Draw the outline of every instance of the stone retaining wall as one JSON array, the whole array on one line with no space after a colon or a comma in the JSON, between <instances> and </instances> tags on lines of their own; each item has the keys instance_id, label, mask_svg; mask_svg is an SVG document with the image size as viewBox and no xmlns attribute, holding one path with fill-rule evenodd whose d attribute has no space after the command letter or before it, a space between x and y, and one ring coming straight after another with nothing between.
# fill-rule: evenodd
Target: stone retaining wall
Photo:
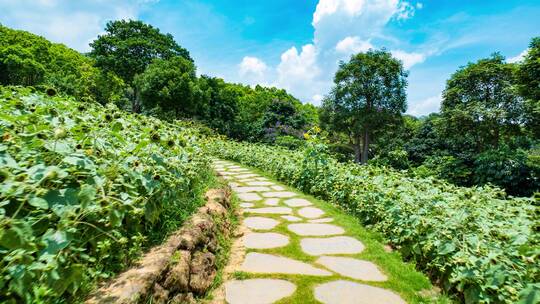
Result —
<instances>
[{"instance_id":1,"label":"stone retaining wall","mask_svg":"<svg viewBox=\"0 0 540 304\"><path fill-rule=\"evenodd\" d=\"M217 272L216 259L215 254L218 248L218 236L230 234L231 223L228 216L230 207L230 189L212 189L207 192L205 196L207 203L202 207L175 233L163 244L152 249L137 262L134 267L119 275L108 284L94 292L86 302L88 304L118 303L122 304L146 302L152 297L152 303L195 303L194 295L203 295L211 287Z\"/></svg>"}]
</instances>

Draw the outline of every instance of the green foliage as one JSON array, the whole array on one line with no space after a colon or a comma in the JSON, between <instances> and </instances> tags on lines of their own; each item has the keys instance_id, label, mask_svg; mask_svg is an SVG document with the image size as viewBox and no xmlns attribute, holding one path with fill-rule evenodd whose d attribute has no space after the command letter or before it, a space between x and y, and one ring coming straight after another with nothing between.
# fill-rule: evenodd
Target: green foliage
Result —
<instances>
[{"instance_id":1,"label":"green foliage","mask_svg":"<svg viewBox=\"0 0 540 304\"><path fill-rule=\"evenodd\" d=\"M479 154L475 161L474 176L474 183L480 185L491 183L509 189L513 189L512 194L526 196L540 189L540 166L530 161L526 151L519 149L518 150L510 149L507 145L496 150L489 150Z\"/></svg>"},{"instance_id":2,"label":"green foliage","mask_svg":"<svg viewBox=\"0 0 540 304\"><path fill-rule=\"evenodd\" d=\"M143 107L150 109L157 107L166 112L170 111L175 113L175 118L184 117L190 117L198 113L199 102L202 94L198 86L194 64L190 61L182 57L173 57L169 59L156 59L147 67L144 73L140 74L135 77L134 84L140 95Z\"/></svg>"},{"instance_id":3,"label":"green foliage","mask_svg":"<svg viewBox=\"0 0 540 304\"><path fill-rule=\"evenodd\" d=\"M525 108L525 112L528 130L534 135L536 139L540 139L540 37L536 37L531 40L528 52L523 62L518 66L517 77L518 90L522 97L526 99Z\"/></svg>"},{"instance_id":4,"label":"green foliage","mask_svg":"<svg viewBox=\"0 0 540 304\"><path fill-rule=\"evenodd\" d=\"M504 62L504 57L496 53L489 58L482 59L475 63L471 63L455 72L448 81L443 96L443 100L441 108L442 116L444 120L445 130L444 134L458 144L465 138L475 143L476 152L481 152L491 147L498 148L502 137L521 133L520 124L524 122L523 101L517 94L513 86L515 66Z\"/></svg>"},{"instance_id":5,"label":"green foliage","mask_svg":"<svg viewBox=\"0 0 540 304\"><path fill-rule=\"evenodd\" d=\"M123 82L112 74L104 73L94 67L92 60L71 49L59 44L54 44L39 36L23 31L13 30L0 25L0 85L18 85L33 86L40 85L51 86L63 93L71 95L81 99L92 99L104 103L111 101L116 102L121 99L123 88Z\"/></svg>"},{"instance_id":6,"label":"green foliage","mask_svg":"<svg viewBox=\"0 0 540 304\"><path fill-rule=\"evenodd\" d=\"M397 172L390 169L371 166L361 166L351 163L339 163L328 155L328 148L312 133L307 136L315 139L305 151L293 151L264 145L218 141L211 143L211 147L216 155L258 168L304 191L318 196L339 206L356 217L362 222L382 232L406 258L416 261L418 267L425 270L447 290L460 296L465 303L516 303L520 299L524 302L538 295L538 288L534 287L540 275L539 263L540 239L538 232L538 207L528 198L506 198L504 192L490 186L469 188L458 187L434 178L420 178Z\"/></svg>"},{"instance_id":7,"label":"green foliage","mask_svg":"<svg viewBox=\"0 0 540 304\"><path fill-rule=\"evenodd\" d=\"M193 62L188 51L177 44L174 40L171 34L162 34L158 29L151 26L140 21L128 20L109 21L105 28L105 34L100 36L89 45L93 48L89 55L96 60L96 66L106 71L112 71L123 79L127 84L131 84L137 74L142 73L153 60L159 58L164 59L168 59L172 57L179 56Z\"/></svg>"},{"instance_id":8,"label":"green foliage","mask_svg":"<svg viewBox=\"0 0 540 304\"><path fill-rule=\"evenodd\" d=\"M194 130L143 116L126 114L111 104L105 107L93 102L77 102L71 99L34 94L28 89L0 86L0 180L0 303L61 303L70 302L85 294L94 282L124 268L148 245L161 240L181 223L199 205L199 195L208 181L209 168L208 161L197 144L198 133Z\"/></svg>"},{"instance_id":9,"label":"green foliage","mask_svg":"<svg viewBox=\"0 0 540 304\"><path fill-rule=\"evenodd\" d=\"M384 129L388 121L406 111L406 98L407 74L399 60L393 58L391 54L384 50L372 50L352 56L349 62L341 62L334 79L335 86L329 96L324 99L321 111L321 119L325 127L330 130L347 134L355 150L355 161L366 163L368 158L370 138L374 137L379 130ZM362 150L360 151L360 142L362 142Z\"/></svg>"}]
</instances>

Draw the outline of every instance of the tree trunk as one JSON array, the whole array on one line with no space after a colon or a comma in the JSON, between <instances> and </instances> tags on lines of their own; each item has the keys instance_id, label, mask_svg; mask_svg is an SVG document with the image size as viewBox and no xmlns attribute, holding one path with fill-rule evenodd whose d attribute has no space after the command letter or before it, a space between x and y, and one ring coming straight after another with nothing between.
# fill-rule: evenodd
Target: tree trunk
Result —
<instances>
[{"instance_id":1,"label":"tree trunk","mask_svg":"<svg viewBox=\"0 0 540 304\"><path fill-rule=\"evenodd\" d=\"M361 143L357 142L353 144L354 151L355 157L355 161L356 163L360 163L361 161L361 149L360 144Z\"/></svg>"},{"instance_id":2,"label":"tree trunk","mask_svg":"<svg viewBox=\"0 0 540 304\"><path fill-rule=\"evenodd\" d=\"M363 143L361 158L361 163L363 164L367 164L368 159L369 147L369 130L367 127L364 132L364 135L362 145Z\"/></svg>"}]
</instances>

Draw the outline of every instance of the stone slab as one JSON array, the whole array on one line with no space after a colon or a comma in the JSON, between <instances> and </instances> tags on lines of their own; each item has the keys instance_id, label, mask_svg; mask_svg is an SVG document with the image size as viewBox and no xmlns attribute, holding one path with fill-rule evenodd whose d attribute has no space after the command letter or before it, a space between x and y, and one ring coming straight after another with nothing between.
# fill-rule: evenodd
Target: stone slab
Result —
<instances>
[{"instance_id":1,"label":"stone slab","mask_svg":"<svg viewBox=\"0 0 540 304\"><path fill-rule=\"evenodd\" d=\"M302 219L298 217L290 215L283 215L285 216L280 216L290 222L295 222L302 221Z\"/></svg>"},{"instance_id":2,"label":"stone slab","mask_svg":"<svg viewBox=\"0 0 540 304\"><path fill-rule=\"evenodd\" d=\"M319 276L328 276L332 274L325 270L317 268L307 263L284 257L274 255L251 252L246 255L245 259L239 269L239 270L253 273L268 273L295 274Z\"/></svg>"},{"instance_id":3,"label":"stone slab","mask_svg":"<svg viewBox=\"0 0 540 304\"><path fill-rule=\"evenodd\" d=\"M246 208L251 208L255 205L253 203L249 203L245 202L246 203L242 203L238 204L241 206L239 207Z\"/></svg>"},{"instance_id":4,"label":"stone slab","mask_svg":"<svg viewBox=\"0 0 540 304\"><path fill-rule=\"evenodd\" d=\"M267 233L250 233L246 234L243 238L243 244L246 248L255 249L266 249L282 247L288 244L289 240L288 236L283 235L278 233L269 232Z\"/></svg>"},{"instance_id":5,"label":"stone slab","mask_svg":"<svg viewBox=\"0 0 540 304\"><path fill-rule=\"evenodd\" d=\"M271 218L263 217L246 217L243 222L245 226L251 229L264 230L272 229L280 223L276 220Z\"/></svg>"},{"instance_id":6,"label":"stone slab","mask_svg":"<svg viewBox=\"0 0 540 304\"><path fill-rule=\"evenodd\" d=\"M290 214L292 213L292 209L287 207L262 207L264 208L259 208L245 209L244 212L256 214Z\"/></svg>"},{"instance_id":7,"label":"stone slab","mask_svg":"<svg viewBox=\"0 0 540 304\"><path fill-rule=\"evenodd\" d=\"M309 201L305 199L301 198L292 198L284 201L285 204L291 207L303 207L312 205L313 204Z\"/></svg>"},{"instance_id":8,"label":"stone slab","mask_svg":"<svg viewBox=\"0 0 540 304\"><path fill-rule=\"evenodd\" d=\"M305 236L328 236L342 234L345 232L343 228L331 224L307 223L300 223L296 224L289 224L288 229L298 235Z\"/></svg>"},{"instance_id":9,"label":"stone slab","mask_svg":"<svg viewBox=\"0 0 540 304\"><path fill-rule=\"evenodd\" d=\"M250 182L245 183L249 186L269 186L274 185L274 183L269 181L254 181Z\"/></svg>"},{"instance_id":10,"label":"stone slab","mask_svg":"<svg viewBox=\"0 0 540 304\"><path fill-rule=\"evenodd\" d=\"M286 190L285 187L278 185L274 185L276 186L271 186L272 189L276 191L282 191Z\"/></svg>"},{"instance_id":11,"label":"stone slab","mask_svg":"<svg viewBox=\"0 0 540 304\"><path fill-rule=\"evenodd\" d=\"M286 280L270 279L250 279L246 280L233 280L225 283L225 298L228 304L270 304L292 295L296 291L296 286L292 283Z\"/></svg>"},{"instance_id":12,"label":"stone slab","mask_svg":"<svg viewBox=\"0 0 540 304\"><path fill-rule=\"evenodd\" d=\"M312 219L321 217L324 213L322 210L314 207L306 207L299 209L297 212L299 215L305 218Z\"/></svg>"},{"instance_id":13,"label":"stone slab","mask_svg":"<svg viewBox=\"0 0 540 304\"><path fill-rule=\"evenodd\" d=\"M287 198L296 196L297 194L293 192L281 191L277 191L273 192L264 192L261 194L265 197L283 198Z\"/></svg>"},{"instance_id":14,"label":"stone slab","mask_svg":"<svg viewBox=\"0 0 540 304\"><path fill-rule=\"evenodd\" d=\"M339 280L321 284L315 287L314 292L315 298L319 301L325 304L390 304L406 304L406 302L398 295L388 290L363 284L342 280Z\"/></svg>"},{"instance_id":15,"label":"stone slab","mask_svg":"<svg viewBox=\"0 0 540 304\"><path fill-rule=\"evenodd\" d=\"M262 197L255 193L239 193L238 196L240 200L248 202L261 200L262 198Z\"/></svg>"},{"instance_id":16,"label":"stone slab","mask_svg":"<svg viewBox=\"0 0 540 304\"><path fill-rule=\"evenodd\" d=\"M300 241L301 249L306 253L310 255L339 254L354 254L362 252L365 248L363 244L358 240L354 238L346 236L335 236L337 237L323 238L305 238Z\"/></svg>"},{"instance_id":17,"label":"stone slab","mask_svg":"<svg viewBox=\"0 0 540 304\"><path fill-rule=\"evenodd\" d=\"M279 205L279 199L275 198L269 198L264 201L264 204L270 206L275 206Z\"/></svg>"},{"instance_id":18,"label":"stone slab","mask_svg":"<svg viewBox=\"0 0 540 304\"><path fill-rule=\"evenodd\" d=\"M235 187L233 190L238 193L260 192L268 191L271 190L267 187L259 186L252 186L244 187L246 186L242 186L238 187Z\"/></svg>"},{"instance_id":19,"label":"stone slab","mask_svg":"<svg viewBox=\"0 0 540 304\"><path fill-rule=\"evenodd\" d=\"M318 219L314 219L307 221L310 223L328 223L333 221L335 219L331 218L322 218Z\"/></svg>"},{"instance_id":20,"label":"stone slab","mask_svg":"<svg viewBox=\"0 0 540 304\"><path fill-rule=\"evenodd\" d=\"M322 256L315 262L343 276L349 277L354 279L366 281L385 281L389 278L380 271L376 265L368 261L347 257Z\"/></svg>"},{"instance_id":21,"label":"stone slab","mask_svg":"<svg viewBox=\"0 0 540 304\"><path fill-rule=\"evenodd\" d=\"M242 174L236 175L236 178L243 179L251 178L256 177L259 175L252 173L248 173L250 174Z\"/></svg>"}]
</instances>

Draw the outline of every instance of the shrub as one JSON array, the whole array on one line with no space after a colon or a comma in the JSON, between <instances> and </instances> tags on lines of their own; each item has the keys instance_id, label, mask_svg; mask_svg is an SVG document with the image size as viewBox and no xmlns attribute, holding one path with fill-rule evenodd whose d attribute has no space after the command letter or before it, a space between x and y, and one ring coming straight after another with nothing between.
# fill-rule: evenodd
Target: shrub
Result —
<instances>
[{"instance_id":1,"label":"shrub","mask_svg":"<svg viewBox=\"0 0 540 304\"><path fill-rule=\"evenodd\" d=\"M198 207L200 193L207 183L209 171L208 161L197 144L198 135L193 129L181 127L143 116L126 114L112 105L105 107L93 102L78 102L58 96L50 97L44 94L31 94L30 89L0 87L0 303L61 303L70 302L84 294L96 280L107 277L125 267L147 246L162 239Z\"/></svg>"},{"instance_id":2,"label":"shrub","mask_svg":"<svg viewBox=\"0 0 540 304\"><path fill-rule=\"evenodd\" d=\"M538 293L540 240L538 232L538 211L529 198L507 198L502 190L488 186L467 188L455 186L438 179L412 177L389 169L372 166L362 166L352 163L339 163L328 155L326 147L321 143L311 144L304 152L294 151L261 145L217 140L209 145L217 156L261 169L281 180L339 206L356 217L365 224L383 233L393 245L397 247L406 258L416 261L418 267L426 271L448 291L456 293L465 303L516 303L520 297L525 304L527 299L533 299Z\"/></svg>"}]
</instances>

